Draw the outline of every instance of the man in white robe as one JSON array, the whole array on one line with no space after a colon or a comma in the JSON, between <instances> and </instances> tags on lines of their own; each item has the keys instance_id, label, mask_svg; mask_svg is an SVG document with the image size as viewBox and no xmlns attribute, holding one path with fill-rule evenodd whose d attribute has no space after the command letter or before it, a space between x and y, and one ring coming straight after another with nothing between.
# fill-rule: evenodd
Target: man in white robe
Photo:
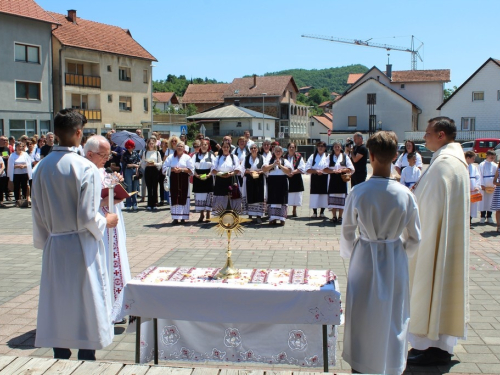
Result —
<instances>
[{"instance_id":1,"label":"man in white robe","mask_svg":"<svg viewBox=\"0 0 500 375\"><path fill-rule=\"evenodd\" d=\"M121 299L123 296L121 292L127 282L131 279L131 275L126 247L126 237L125 224L122 213L123 201L115 201L114 212L119 218L118 224L116 228L106 228L103 240L106 252L106 259L110 271L109 262L113 265L110 277L112 300L114 304L121 304ZM99 170L102 184L107 174L104 169L104 165L108 161L111 154L110 142L103 136L97 135L88 139L84 149L85 157L96 165ZM101 201L99 212L104 216L109 212L109 198L107 197ZM111 252L109 245L109 238L110 234L113 238L113 243ZM125 323L124 320L118 323ZM118 175L122 181L122 176Z\"/></svg>"},{"instance_id":2,"label":"man in white robe","mask_svg":"<svg viewBox=\"0 0 500 375\"><path fill-rule=\"evenodd\" d=\"M111 307L110 288L102 238L106 226L115 227L118 220L116 215L110 213L105 217L98 212L100 199L101 187L99 172L93 163L78 155L75 151L81 140L86 119L79 113L70 109L59 111L54 120L55 132L60 141L60 146L54 146L53 150L36 166L33 177L32 191L33 238L35 247L43 250L36 338L35 343L36 347L54 347L54 358L68 359L71 355L70 347L79 349L78 358L82 360L95 360L95 351L111 344L113 337L113 327L110 320Z\"/></svg>"},{"instance_id":3,"label":"man in white robe","mask_svg":"<svg viewBox=\"0 0 500 375\"><path fill-rule=\"evenodd\" d=\"M420 216L426 218L422 222L422 240L415 256L409 261L410 275L410 327L409 342L413 348L408 354L408 365L444 365L449 363L458 338L465 338L468 318L468 283L469 249L470 185L466 161L460 144L453 142L457 133L454 121L444 116L429 120L425 135L426 147L434 152L430 165L414 188L419 208Z\"/></svg>"}]
</instances>

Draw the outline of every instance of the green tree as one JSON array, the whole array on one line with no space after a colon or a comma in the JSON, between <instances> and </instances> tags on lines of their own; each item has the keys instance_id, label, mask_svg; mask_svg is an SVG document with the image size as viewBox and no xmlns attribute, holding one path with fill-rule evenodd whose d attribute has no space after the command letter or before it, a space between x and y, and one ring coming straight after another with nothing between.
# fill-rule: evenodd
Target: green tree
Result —
<instances>
[{"instance_id":1,"label":"green tree","mask_svg":"<svg viewBox=\"0 0 500 375\"><path fill-rule=\"evenodd\" d=\"M444 96L443 94L444 97L444 100L448 99L457 89L457 86L453 86L453 88L449 89L444 89L444 94L443 92Z\"/></svg>"}]
</instances>

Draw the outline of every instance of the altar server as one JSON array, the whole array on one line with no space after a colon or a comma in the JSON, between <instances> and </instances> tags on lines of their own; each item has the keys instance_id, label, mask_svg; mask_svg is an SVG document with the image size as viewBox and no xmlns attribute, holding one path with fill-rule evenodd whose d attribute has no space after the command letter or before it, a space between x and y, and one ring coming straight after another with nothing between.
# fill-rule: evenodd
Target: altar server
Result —
<instances>
[{"instance_id":1,"label":"altar server","mask_svg":"<svg viewBox=\"0 0 500 375\"><path fill-rule=\"evenodd\" d=\"M60 143L35 168L32 186L32 205L34 246L43 250L36 338L35 343L36 347L54 347L54 358L68 359L71 355L70 347L79 349L78 360L95 360L95 350L103 348L111 344L113 337L113 326L110 321L111 305L111 295L105 256L105 250L102 239L106 227L116 227L118 219L116 214L101 215L98 211L101 191L101 178L95 165L75 152L83 135L83 127L86 121L85 117L75 110L67 109L59 112L54 119L54 128Z\"/></svg>"},{"instance_id":2,"label":"altar server","mask_svg":"<svg viewBox=\"0 0 500 375\"><path fill-rule=\"evenodd\" d=\"M281 146L276 145L273 150L273 156L269 162L263 168L264 171L268 173L267 183L268 197L267 202L268 204L269 220L270 225L277 224L284 226L287 217L288 197L288 180L287 175L290 174L292 167L291 163L283 157L283 150Z\"/></svg>"},{"instance_id":3,"label":"altar server","mask_svg":"<svg viewBox=\"0 0 500 375\"><path fill-rule=\"evenodd\" d=\"M117 227L112 229L106 228L103 240L106 252L106 258L107 262L112 259L113 265L113 273L110 277L112 289L112 299L113 303L121 296L121 292L126 284L131 279L131 275L126 246L126 238L125 223L122 212L124 205L123 201L115 201L113 212L117 215L119 220ZM104 166L111 152L109 141L104 136L96 135L89 138L84 147L84 154L87 159L94 163L99 170L101 181L102 189L108 189L105 185L105 179L109 176L105 171ZM101 200L99 212L104 216L110 212L109 207L109 197L106 197ZM113 238L113 248L109 250L109 238L110 234Z\"/></svg>"},{"instance_id":4,"label":"altar server","mask_svg":"<svg viewBox=\"0 0 500 375\"><path fill-rule=\"evenodd\" d=\"M481 163L479 165L481 191L482 195L482 200L479 204L479 208L481 216L480 223L486 223L493 224L491 205L493 198L493 193L495 188L494 181L494 177L497 170L497 166L495 162L496 155L493 150L488 150L486 154L486 159Z\"/></svg>"},{"instance_id":5,"label":"altar server","mask_svg":"<svg viewBox=\"0 0 500 375\"><path fill-rule=\"evenodd\" d=\"M179 141L176 146L176 153L168 156L163 164L162 170L165 175L169 169L170 173L170 207L173 225L178 225L180 220L182 224L189 219L190 204L189 187L189 176L193 174L194 168L191 158L188 154L185 153L185 144L181 141Z\"/></svg>"},{"instance_id":6,"label":"altar server","mask_svg":"<svg viewBox=\"0 0 500 375\"><path fill-rule=\"evenodd\" d=\"M408 166L401 170L401 174L400 183L406 186L411 189L414 185L421 177L421 169L417 167L416 162L416 153L408 153L407 158Z\"/></svg>"},{"instance_id":7,"label":"altar server","mask_svg":"<svg viewBox=\"0 0 500 375\"><path fill-rule=\"evenodd\" d=\"M311 175L310 188L310 206L313 210L312 218L318 218L317 209L321 208L319 218L326 218L324 214L325 208L328 208L328 174L323 174L323 169L328 166L328 160L326 150L326 142L317 142L314 154L309 157L305 168L307 173Z\"/></svg>"},{"instance_id":8,"label":"altar server","mask_svg":"<svg viewBox=\"0 0 500 375\"><path fill-rule=\"evenodd\" d=\"M470 194L479 193L481 189L480 188L480 175L478 170L474 163L476 155L473 151L468 151L464 153L468 168L470 183ZM477 217L478 208L479 206L479 202L470 202L470 223L473 218Z\"/></svg>"},{"instance_id":9,"label":"altar server","mask_svg":"<svg viewBox=\"0 0 500 375\"><path fill-rule=\"evenodd\" d=\"M300 153L296 152L296 144L292 142L287 145L287 153L283 156L292 164L292 169L289 175L288 205L293 207L293 209L291 217L297 217L297 206L302 206L302 198L304 190L304 186L303 181L302 174L305 173L305 164L304 159Z\"/></svg>"},{"instance_id":10,"label":"altar server","mask_svg":"<svg viewBox=\"0 0 500 375\"><path fill-rule=\"evenodd\" d=\"M426 147L434 152L430 165L413 189L419 206L420 215L427 219L422 221L422 241L416 254L410 261L409 266L410 271L411 319L409 341L412 347L408 355L408 363L412 365L446 365L450 363L454 348L459 338L466 338L466 324L469 318L468 292L470 187L467 165L461 145L454 142L457 130L454 121L446 117L437 117L429 121L425 135Z\"/></svg>"},{"instance_id":11,"label":"altar server","mask_svg":"<svg viewBox=\"0 0 500 375\"><path fill-rule=\"evenodd\" d=\"M345 309L346 315L342 356L350 365L354 371L373 374L401 374L406 369L407 335L410 318L408 258L417 250L420 239L420 225L417 204L412 193L396 181L389 178L391 170L391 162L397 150L397 136L392 132L379 131L366 142L374 175L369 180L355 187L347 197L340 242L340 253L343 258L351 258L349 266ZM406 240L402 239L402 234L406 234Z\"/></svg>"},{"instance_id":12,"label":"altar server","mask_svg":"<svg viewBox=\"0 0 500 375\"><path fill-rule=\"evenodd\" d=\"M194 168L193 189L195 200L195 210L201 214L197 222L209 221L212 209L212 205L214 184L214 178L211 172L216 156L209 150L210 146L210 141L207 139L201 139L199 151L192 156L192 161Z\"/></svg>"}]
</instances>

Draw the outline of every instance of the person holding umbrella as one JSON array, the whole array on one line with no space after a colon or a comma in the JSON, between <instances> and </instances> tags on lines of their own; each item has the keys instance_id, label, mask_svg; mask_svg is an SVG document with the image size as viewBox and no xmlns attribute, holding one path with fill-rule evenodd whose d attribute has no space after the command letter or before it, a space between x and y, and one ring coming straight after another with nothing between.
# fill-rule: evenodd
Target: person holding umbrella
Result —
<instances>
[{"instance_id":1,"label":"person holding umbrella","mask_svg":"<svg viewBox=\"0 0 500 375\"><path fill-rule=\"evenodd\" d=\"M138 184L139 182L138 171L141 161L141 160L138 154L135 150L136 146L135 142L129 138L124 145L126 150L122 156L121 163L126 186L127 186L127 193L138 192ZM127 211L133 210L138 211L137 202L137 198L135 193L131 197L126 199L125 207Z\"/></svg>"}]
</instances>

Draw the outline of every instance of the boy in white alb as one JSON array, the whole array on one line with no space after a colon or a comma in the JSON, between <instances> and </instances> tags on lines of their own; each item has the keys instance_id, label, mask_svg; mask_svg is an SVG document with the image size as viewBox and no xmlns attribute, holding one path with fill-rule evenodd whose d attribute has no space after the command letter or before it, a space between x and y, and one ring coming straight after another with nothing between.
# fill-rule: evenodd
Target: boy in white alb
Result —
<instances>
[{"instance_id":1,"label":"boy in white alb","mask_svg":"<svg viewBox=\"0 0 500 375\"><path fill-rule=\"evenodd\" d=\"M495 187L494 182L494 177L497 170L497 164L495 163L496 155L493 150L488 150L486 154L486 159L481 163L479 165L481 191L483 199L479 204L479 209L481 217L480 222L485 223L493 224L491 206L493 198L493 194Z\"/></svg>"},{"instance_id":2,"label":"boy in white alb","mask_svg":"<svg viewBox=\"0 0 500 375\"><path fill-rule=\"evenodd\" d=\"M416 153L409 153L407 156L408 166L402 170L401 175L400 183L406 186L410 189L412 188L414 184L418 181L422 173L420 168L416 167Z\"/></svg>"},{"instance_id":3,"label":"boy in white alb","mask_svg":"<svg viewBox=\"0 0 500 375\"><path fill-rule=\"evenodd\" d=\"M409 275L407 254L411 256L416 250L420 242L420 224L417 204L414 196L408 189L389 177L391 170L391 162L397 151L397 136L392 132L379 131L366 142L374 175L367 181L355 186L347 197L344 211L340 245L340 255L345 258L351 258L349 266L345 310L345 325L343 351L343 359L352 366L353 372L377 374L401 374L405 370L407 353L407 337L410 316L409 295Z\"/></svg>"},{"instance_id":4,"label":"boy in white alb","mask_svg":"<svg viewBox=\"0 0 500 375\"><path fill-rule=\"evenodd\" d=\"M467 151L464 155L468 166L468 170L470 181L470 193L472 194L480 192L480 175L477 167L473 164L477 155L472 151ZM471 200L470 207L470 223L477 215L480 202L472 202Z\"/></svg>"}]
</instances>

